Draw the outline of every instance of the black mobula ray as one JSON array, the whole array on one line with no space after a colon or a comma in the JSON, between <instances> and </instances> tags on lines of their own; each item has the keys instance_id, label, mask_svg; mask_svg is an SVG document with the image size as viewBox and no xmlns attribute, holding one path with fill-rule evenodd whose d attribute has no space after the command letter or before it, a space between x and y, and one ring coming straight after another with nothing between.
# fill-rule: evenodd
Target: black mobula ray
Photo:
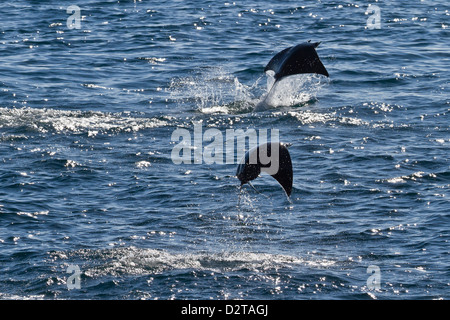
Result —
<instances>
[{"instance_id":1,"label":"black mobula ray","mask_svg":"<svg viewBox=\"0 0 450 320\"><path fill-rule=\"evenodd\" d=\"M275 72L275 80L278 81L284 77L295 74L314 73L324 75L328 77L329 75L326 69L320 60L315 48L317 48L320 42L313 43L308 42L287 48L276 54L269 62L265 68L264 72L271 70Z\"/></svg>"},{"instance_id":2,"label":"black mobula ray","mask_svg":"<svg viewBox=\"0 0 450 320\"><path fill-rule=\"evenodd\" d=\"M288 197L291 195L293 180L293 174L291 158L286 145L279 143L264 143L248 151L241 160L236 171L236 175L241 182L241 186L247 183L251 185L250 181L255 179L259 176L261 172L265 172L271 175L282 186Z\"/></svg>"},{"instance_id":3,"label":"black mobula ray","mask_svg":"<svg viewBox=\"0 0 450 320\"><path fill-rule=\"evenodd\" d=\"M329 77L328 72L321 61L315 49L319 46L320 42L312 43L306 42L285 49L275 55L265 67L264 72L273 71L275 80L267 95L256 105L255 110L258 111L264 110L271 107L270 102L266 100L271 96L271 92L275 90L277 82L286 77L298 74L312 74L310 73L320 74Z\"/></svg>"}]
</instances>

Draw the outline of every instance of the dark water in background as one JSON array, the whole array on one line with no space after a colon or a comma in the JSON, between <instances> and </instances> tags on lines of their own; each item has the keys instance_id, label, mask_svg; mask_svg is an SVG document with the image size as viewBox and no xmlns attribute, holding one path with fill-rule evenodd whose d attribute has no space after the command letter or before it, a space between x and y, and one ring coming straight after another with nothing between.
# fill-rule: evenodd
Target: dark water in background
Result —
<instances>
[{"instance_id":1,"label":"dark water in background","mask_svg":"<svg viewBox=\"0 0 450 320\"><path fill-rule=\"evenodd\" d=\"M449 247L449 85L450 67L449 40L449 1L379 1L381 29L366 28L368 1L231 1L79 1L62 5L60 1L3 1L0 7L0 299L448 299L450 274ZM225 134L227 129L279 129L281 140L289 143L294 167L294 186L291 204L271 177L263 176L253 182L262 195L246 187L237 207L238 189L235 164L173 164L171 134L179 127L193 132L193 124L198 121ZM277 51L310 39L322 42L317 51L330 74L330 80L317 76L299 77L286 84L280 100L286 106L263 112L251 113L251 106L267 90L263 67ZM81 29L68 29L66 8L72 4L81 7ZM368 277L380 275L379 289L367 283ZM80 289L68 289L80 275ZM379 267L379 273L370 273L369 265ZM79 268L79 272L67 272L69 267Z\"/></svg>"}]
</instances>

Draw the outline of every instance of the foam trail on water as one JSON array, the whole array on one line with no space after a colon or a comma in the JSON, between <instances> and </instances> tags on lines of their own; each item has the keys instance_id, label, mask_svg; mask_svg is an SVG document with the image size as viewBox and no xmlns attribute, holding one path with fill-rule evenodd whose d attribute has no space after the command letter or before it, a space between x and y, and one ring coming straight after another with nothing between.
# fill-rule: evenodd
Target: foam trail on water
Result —
<instances>
[{"instance_id":1,"label":"foam trail on water","mask_svg":"<svg viewBox=\"0 0 450 320\"><path fill-rule=\"evenodd\" d=\"M100 133L115 132L135 132L143 129L167 126L171 122L171 117L156 117L150 118L133 116L129 113L112 113L95 111L80 111L49 109L27 108L0 108L0 128L27 128L27 130L35 131L43 133L49 132L66 133L86 133L90 136L94 136Z\"/></svg>"},{"instance_id":2,"label":"foam trail on water","mask_svg":"<svg viewBox=\"0 0 450 320\"><path fill-rule=\"evenodd\" d=\"M103 276L109 274L115 275L132 274L153 274L160 273L166 270L182 270L191 269L199 271L212 270L218 272L222 272L244 270L256 270L260 272L266 270L282 268L290 268L296 265L302 265L322 267L333 265L335 261L319 258L307 259L300 257L289 255L241 251L233 252L182 252L174 253L163 250L151 249L145 249L133 247L128 247L124 248L118 248L98 250L93 250L85 249L69 252L51 252L51 259L60 260L83 258L95 262L84 266L85 274L91 277Z\"/></svg>"}]
</instances>

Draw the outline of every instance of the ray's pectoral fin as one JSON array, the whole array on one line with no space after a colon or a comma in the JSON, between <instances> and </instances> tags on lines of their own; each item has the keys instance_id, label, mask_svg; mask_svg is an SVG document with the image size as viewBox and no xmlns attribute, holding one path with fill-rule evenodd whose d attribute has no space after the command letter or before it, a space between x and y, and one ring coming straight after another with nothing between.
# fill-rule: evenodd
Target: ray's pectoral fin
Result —
<instances>
[{"instance_id":1,"label":"ray's pectoral fin","mask_svg":"<svg viewBox=\"0 0 450 320\"><path fill-rule=\"evenodd\" d=\"M278 169L276 173L271 175L284 189L288 197L290 196L292 191L293 177L293 173L292 164L289 152L287 148L283 146L283 148L280 148L279 161Z\"/></svg>"}]
</instances>

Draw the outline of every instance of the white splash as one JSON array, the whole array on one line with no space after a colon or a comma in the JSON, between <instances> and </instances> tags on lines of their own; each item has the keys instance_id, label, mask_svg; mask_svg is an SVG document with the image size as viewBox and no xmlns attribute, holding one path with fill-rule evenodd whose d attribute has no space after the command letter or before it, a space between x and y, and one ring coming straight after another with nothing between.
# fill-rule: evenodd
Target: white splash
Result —
<instances>
[{"instance_id":1,"label":"white splash","mask_svg":"<svg viewBox=\"0 0 450 320\"><path fill-rule=\"evenodd\" d=\"M258 80L252 86L248 86L240 82L237 77L227 72L222 68L217 68L203 68L198 70L198 74L188 77L173 79L168 89L171 99L181 105L189 105L194 104L196 109L205 114L215 114L220 113L225 114L252 110L252 104L255 99L252 92L257 86Z\"/></svg>"},{"instance_id":2,"label":"white splash","mask_svg":"<svg viewBox=\"0 0 450 320\"><path fill-rule=\"evenodd\" d=\"M292 106L305 103L316 98L318 92L325 83L322 76L311 74L302 74L290 76L282 79L276 82L272 74L268 71L267 78L267 94L262 96L260 102L255 106L255 111L261 111L282 106Z\"/></svg>"}]
</instances>

